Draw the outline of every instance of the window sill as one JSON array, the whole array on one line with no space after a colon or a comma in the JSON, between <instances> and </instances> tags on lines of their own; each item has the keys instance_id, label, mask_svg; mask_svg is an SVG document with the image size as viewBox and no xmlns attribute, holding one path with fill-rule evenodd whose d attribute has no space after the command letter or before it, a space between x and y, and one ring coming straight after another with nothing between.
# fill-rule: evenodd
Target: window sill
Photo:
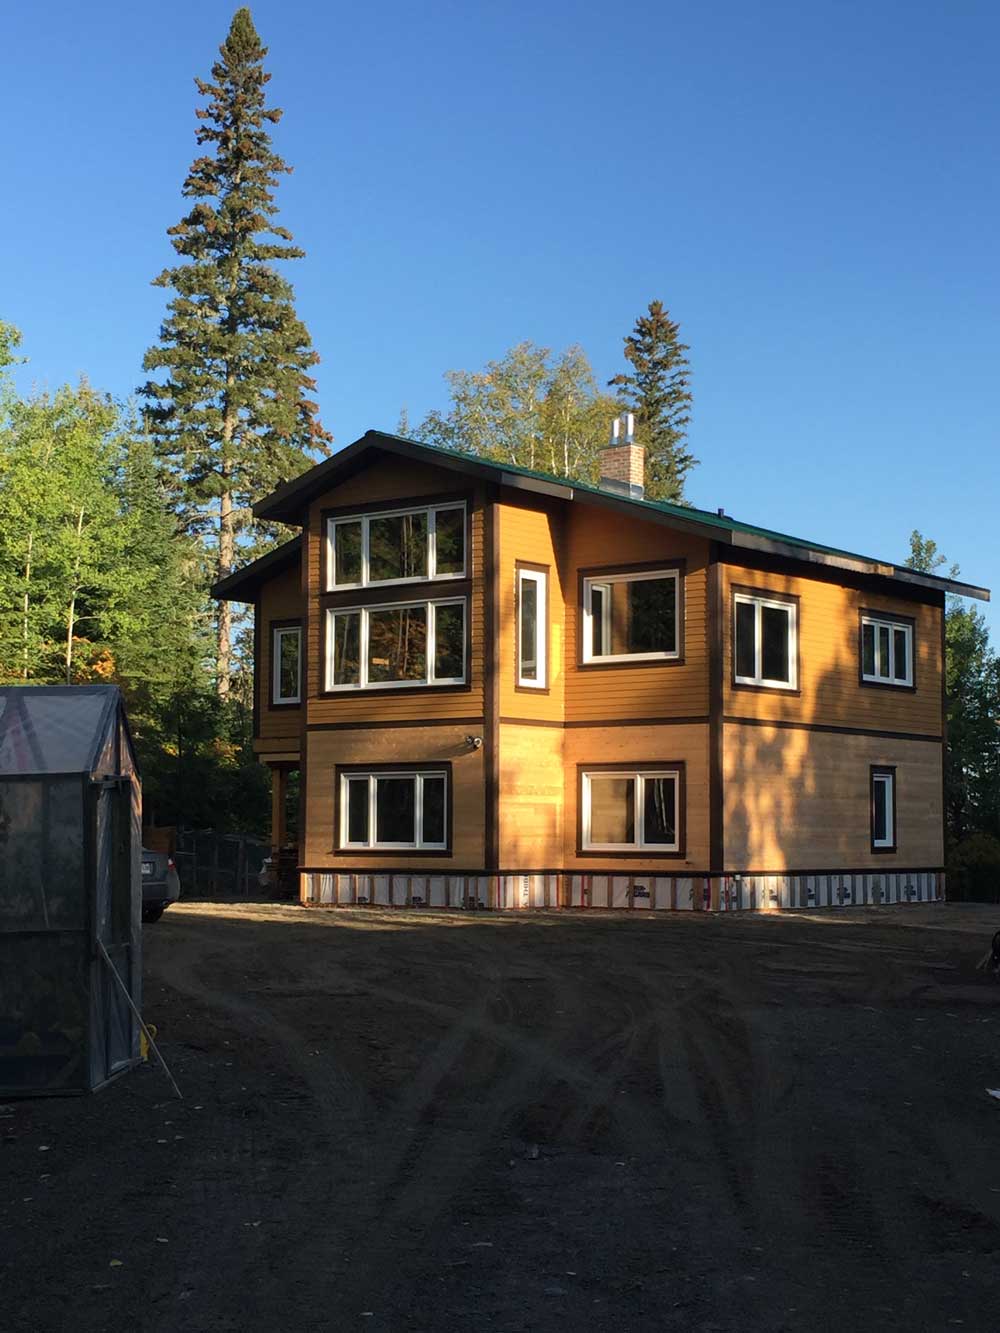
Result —
<instances>
[{"instance_id":1,"label":"window sill","mask_svg":"<svg viewBox=\"0 0 1000 1333\"><path fill-rule=\"evenodd\" d=\"M862 675L859 679L859 684L864 688L886 689L914 693L917 687L915 683L869 678Z\"/></svg>"},{"instance_id":2,"label":"window sill","mask_svg":"<svg viewBox=\"0 0 1000 1333\"><path fill-rule=\"evenodd\" d=\"M579 670L637 668L652 668L682 666L686 663L684 657L679 655L648 655L644 656L634 655L579 660L577 664Z\"/></svg>"},{"instance_id":3,"label":"window sill","mask_svg":"<svg viewBox=\"0 0 1000 1333\"><path fill-rule=\"evenodd\" d=\"M791 696L801 696L801 688L797 685L774 683L751 682L735 678L731 683L732 689L772 694L776 693Z\"/></svg>"}]
</instances>

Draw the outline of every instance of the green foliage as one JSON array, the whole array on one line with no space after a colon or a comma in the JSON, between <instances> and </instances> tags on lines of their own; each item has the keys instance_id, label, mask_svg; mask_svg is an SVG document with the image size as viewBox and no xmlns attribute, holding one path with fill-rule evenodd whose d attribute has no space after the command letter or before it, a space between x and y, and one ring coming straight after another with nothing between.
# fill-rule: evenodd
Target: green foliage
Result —
<instances>
[{"instance_id":1,"label":"green foliage","mask_svg":"<svg viewBox=\"0 0 1000 1333\"><path fill-rule=\"evenodd\" d=\"M0 320L0 371L4 370L6 367L20 363L23 359L16 354L21 342L21 333L15 326Z\"/></svg>"},{"instance_id":2,"label":"green foliage","mask_svg":"<svg viewBox=\"0 0 1000 1333\"><path fill-rule=\"evenodd\" d=\"M1000 838L1000 683L1000 662L991 646L985 618L977 610L965 606L959 597L948 597L945 617L947 741L945 764L945 811L949 866L960 870L957 886L966 878L970 841L981 850L989 844L981 840ZM915 530L911 536L907 567L932 574L948 563L935 544ZM951 565L947 577L958 578L959 566ZM994 896L1000 896L1000 872L994 883Z\"/></svg>"},{"instance_id":3,"label":"green foliage","mask_svg":"<svg viewBox=\"0 0 1000 1333\"><path fill-rule=\"evenodd\" d=\"M302 257L289 232L275 221L274 191L281 175L291 170L273 150L268 127L280 121L282 111L265 106L265 53L247 8L238 9L209 80L195 80L206 105L198 110L197 141L207 150L193 162L183 185L183 195L196 202L169 234L181 263L160 273L154 284L174 291L157 345L147 350L143 368L155 374L142 388L149 428L172 473L176 502L188 529L209 537L216 578L229 573L241 551L240 536L252 525L251 502L315 462L315 451L326 452L331 437L318 420L312 369L319 361L306 328L296 315L291 285L274 265ZM228 692L231 669L230 610L224 602L219 609L217 668L220 692Z\"/></svg>"},{"instance_id":4,"label":"green foliage","mask_svg":"<svg viewBox=\"0 0 1000 1333\"><path fill-rule=\"evenodd\" d=\"M683 503L685 476L697 461L686 448L691 403L688 346L681 342L679 324L673 321L659 300L650 302L647 314L637 318L633 332L624 339L624 353L632 371L614 376L608 384L617 389L620 406L633 412L636 418L636 442L645 446L645 493L648 498Z\"/></svg>"},{"instance_id":5,"label":"green foliage","mask_svg":"<svg viewBox=\"0 0 1000 1333\"><path fill-rule=\"evenodd\" d=\"M591 482L598 481L599 459L615 409L615 400L599 392L588 360L580 347L571 347L555 358L550 350L525 341L508 350L500 360L488 362L482 371L457 370L446 373L452 401L447 413L431 412L417 431L417 438L493 460Z\"/></svg>"}]
</instances>

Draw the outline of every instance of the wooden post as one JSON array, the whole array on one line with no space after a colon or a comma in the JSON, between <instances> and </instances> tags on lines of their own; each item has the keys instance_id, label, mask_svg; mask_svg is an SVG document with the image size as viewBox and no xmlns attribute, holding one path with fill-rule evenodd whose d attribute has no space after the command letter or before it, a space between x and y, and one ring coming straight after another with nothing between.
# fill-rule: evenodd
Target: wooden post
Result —
<instances>
[{"instance_id":1,"label":"wooden post","mask_svg":"<svg viewBox=\"0 0 1000 1333\"><path fill-rule=\"evenodd\" d=\"M286 769L279 767L272 767L272 850L276 853L286 840L287 779L288 775Z\"/></svg>"}]
</instances>

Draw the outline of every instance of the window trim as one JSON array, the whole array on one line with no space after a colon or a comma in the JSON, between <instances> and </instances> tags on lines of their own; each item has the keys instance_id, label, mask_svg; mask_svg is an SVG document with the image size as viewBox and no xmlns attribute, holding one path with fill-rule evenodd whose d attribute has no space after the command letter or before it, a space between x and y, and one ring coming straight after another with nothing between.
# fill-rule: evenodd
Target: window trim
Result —
<instances>
[{"instance_id":1,"label":"window trim","mask_svg":"<svg viewBox=\"0 0 1000 1333\"><path fill-rule=\"evenodd\" d=\"M577 607L577 665L580 669L595 670L661 667L683 665L685 660L685 599L686 559L663 559L654 561L579 569ZM675 579L676 633L676 647L673 653L624 654L593 657L589 651L591 618L589 607L589 587L595 583L656 577L666 575Z\"/></svg>"},{"instance_id":2,"label":"window trim","mask_svg":"<svg viewBox=\"0 0 1000 1333\"><path fill-rule=\"evenodd\" d=\"M682 860L686 858L686 762L681 760L645 761L634 763L577 763L577 837L576 856L634 860ZM611 844L592 845L586 840L589 833L589 793L586 779L591 775L618 776L674 776L676 780L675 830L676 844L671 850L661 845L642 846Z\"/></svg>"},{"instance_id":3,"label":"window trim","mask_svg":"<svg viewBox=\"0 0 1000 1333\"><path fill-rule=\"evenodd\" d=\"M549 588L550 566L517 560L515 564L515 576L514 595L515 602L514 669L516 691L544 695L550 692L549 676L551 653L550 599ZM522 576L535 582L539 589L538 606L536 625L536 656L540 667L538 681L525 680L521 674L521 649L522 639L521 616L521 588Z\"/></svg>"},{"instance_id":4,"label":"window trim","mask_svg":"<svg viewBox=\"0 0 1000 1333\"><path fill-rule=\"evenodd\" d=\"M336 765L334 775L333 854L354 857L384 857L396 855L407 857L451 857L453 853L453 786L451 761L437 761L432 763L377 763ZM365 776L372 778L391 776L445 776L445 842L441 845L425 847L406 844L348 844L342 836L347 815L346 786L345 779ZM374 825L370 822L369 833L374 832ZM371 821L371 804L369 804L369 818ZM372 798L370 785L369 803Z\"/></svg>"},{"instance_id":5,"label":"window trim","mask_svg":"<svg viewBox=\"0 0 1000 1333\"><path fill-rule=\"evenodd\" d=\"M339 696L362 693L366 695L410 689L435 690L457 690L470 688L471 635L469 597L462 596L410 599L354 605L331 604L324 607L323 650L323 696ZM427 608L427 679L412 681L380 681L370 685L366 681L368 666L368 614L373 611L409 609L415 607ZM442 605L459 605L463 606L464 630L462 641L463 667L461 678L434 679L432 674L436 643L436 608ZM357 614L361 617L359 633L359 683L339 685L332 683L334 659L331 637L335 616ZM430 614L431 606L435 608L434 616Z\"/></svg>"},{"instance_id":6,"label":"window trim","mask_svg":"<svg viewBox=\"0 0 1000 1333\"><path fill-rule=\"evenodd\" d=\"M896 787L896 765L871 765L869 786L870 800L870 849L873 854L891 854L898 852L898 837ZM875 829L875 787L878 780L888 780L891 797L891 805L887 806L891 818L890 841L876 842Z\"/></svg>"},{"instance_id":7,"label":"window trim","mask_svg":"<svg viewBox=\"0 0 1000 1333\"><path fill-rule=\"evenodd\" d=\"M300 618L272 620L268 622L269 643L270 644L268 706L272 709L280 709L300 707L302 702L302 688L304 675L302 622ZM298 690L295 699L279 697L280 682L278 642L279 636L291 632L297 632L299 645L298 668Z\"/></svg>"},{"instance_id":8,"label":"window trim","mask_svg":"<svg viewBox=\"0 0 1000 1333\"><path fill-rule=\"evenodd\" d=\"M469 576L471 533L469 501L465 494L453 497L426 497L416 502L402 505L380 502L372 506L363 505L322 511L322 528L324 544L323 559L323 591L327 593L378 590L409 585L465 580ZM375 519L424 513L428 515L427 552L427 574L375 581L369 580L370 540L370 524ZM450 509L461 509L463 517L463 566L461 572L436 574L436 513ZM335 546L334 533L337 525L359 521L362 527L362 576L359 582L335 583Z\"/></svg>"},{"instance_id":9,"label":"window trim","mask_svg":"<svg viewBox=\"0 0 1000 1333\"><path fill-rule=\"evenodd\" d=\"M858 664L859 684L866 688L901 690L915 692L917 687L916 660L916 618L899 613L860 607L858 629ZM904 630L908 636L909 677L906 681L867 675L864 670L864 628L867 623L886 625L894 629ZM895 650L893 645L890 650L893 657Z\"/></svg>"},{"instance_id":10,"label":"window trim","mask_svg":"<svg viewBox=\"0 0 1000 1333\"><path fill-rule=\"evenodd\" d=\"M800 652L801 630L801 609L799 595L775 592L768 589L731 584L730 630L731 688L741 690L770 692L779 691L787 695L801 695L801 669ZM789 653L789 661L792 678L789 683L764 680L759 672L753 679L737 675L737 604L750 602L757 606L755 625L757 632L756 664L762 666L763 642L759 630L762 606L769 605L791 610L792 649Z\"/></svg>"}]
</instances>

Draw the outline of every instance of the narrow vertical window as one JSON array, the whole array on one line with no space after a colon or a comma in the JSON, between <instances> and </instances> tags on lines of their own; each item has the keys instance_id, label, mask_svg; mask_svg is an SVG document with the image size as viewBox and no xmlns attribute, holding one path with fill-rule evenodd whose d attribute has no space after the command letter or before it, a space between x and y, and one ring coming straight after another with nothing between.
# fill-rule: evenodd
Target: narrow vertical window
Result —
<instances>
[{"instance_id":1,"label":"narrow vertical window","mask_svg":"<svg viewBox=\"0 0 1000 1333\"><path fill-rule=\"evenodd\" d=\"M547 687L547 660L548 619L547 574L541 570L525 567L517 567L517 639L518 671L517 682L519 687L543 689Z\"/></svg>"},{"instance_id":2,"label":"narrow vertical window","mask_svg":"<svg viewBox=\"0 0 1000 1333\"><path fill-rule=\"evenodd\" d=\"M871 842L873 851L896 851L895 778L895 769L872 767L871 772Z\"/></svg>"},{"instance_id":3,"label":"narrow vertical window","mask_svg":"<svg viewBox=\"0 0 1000 1333\"><path fill-rule=\"evenodd\" d=\"M301 700L301 629L297 626L275 626L272 637L272 704L277 705L299 704Z\"/></svg>"}]
</instances>

